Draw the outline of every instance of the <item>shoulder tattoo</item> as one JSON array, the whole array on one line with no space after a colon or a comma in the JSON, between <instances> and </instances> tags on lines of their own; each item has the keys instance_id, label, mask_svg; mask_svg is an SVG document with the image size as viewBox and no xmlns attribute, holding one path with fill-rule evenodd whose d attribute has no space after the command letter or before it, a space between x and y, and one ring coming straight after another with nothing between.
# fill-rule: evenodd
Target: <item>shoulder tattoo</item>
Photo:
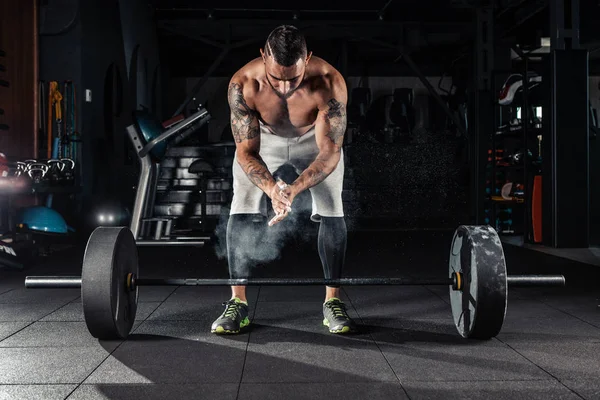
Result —
<instances>
[{"instance_id":1,"label":"shoulder tattoo","mask_svg":"<svg viewBox=\"0 0 600 400\"><path fill-rule=\"evenodd\" d=\"M343 138L345 133L347 120L346 117L346 108L343 104L339 102L334 98L327 103L329 108L326 115L330 128L327 136L333 141L336 146L341 147L343 143Z\"/></svg>"},{"instance_id":2,"label":"shoulder tattoo","mask_svg":"<svg viewBox=\"0 0 600 400\"><path fill-rule=\"evenodd\" d=\"M231 128L233 136L236 142L240 143L248 139L252 139L258 136L260 132L257 121L256 122L257 113L248 106L244 98L242 88L239 83L231 83L228 89L228 100L231 110Z\"/></svg>"}]
</instances>

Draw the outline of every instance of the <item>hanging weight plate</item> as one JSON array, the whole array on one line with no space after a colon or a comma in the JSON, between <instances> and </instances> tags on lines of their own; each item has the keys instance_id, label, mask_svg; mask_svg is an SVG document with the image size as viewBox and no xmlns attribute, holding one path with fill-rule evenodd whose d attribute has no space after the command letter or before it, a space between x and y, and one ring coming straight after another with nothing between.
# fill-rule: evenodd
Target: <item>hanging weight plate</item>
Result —
<instances>
[{"instance_id":1,"label":"hanging weight plate","mask_svg":"<svg viewBox=\"0 0 600 400\"><path fill-rule=\"evenodd\" d=\"M81 294L85 319L88 329L92 336L102 340L122 339L126 338L130 331L134 322L137 309L138 289L129 290L127 286L128 273L138 274L138 256L136 244L131 231L125 227L97 227L89 238L85 252L82 268Z\"/></svg>"},{"instance_id":2,"label":"hanging weight plate","mask_svg":"<svg viewBox=\"0 0 600 400\"><path fill-rule=\"evenodd\" d=\"M451 278L453 272L461 272L463 281L462 290L455 290L450 286L450 300L454 321L460 335L466 338L481 339L490 339L498 334L502 326L506 312L507 300L507 274L504 254L500 238L494 229L489 226L459 226L455 232L450 252L449 271Z\"/></svg>"}]
</instances>

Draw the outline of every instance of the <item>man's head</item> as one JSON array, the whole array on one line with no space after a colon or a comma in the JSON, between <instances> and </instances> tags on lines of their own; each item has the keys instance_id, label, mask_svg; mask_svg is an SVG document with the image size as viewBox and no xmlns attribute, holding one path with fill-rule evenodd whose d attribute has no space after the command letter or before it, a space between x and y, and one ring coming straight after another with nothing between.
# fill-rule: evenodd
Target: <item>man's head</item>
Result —
<instances>
[{"instance_id":1,"label":"man's head","mask_svg":"<svg viewBox=\"0 0 600 400\"><path fill-rule=\"evenodd\" d=\"M306 66L312 54L308 52L305 39L303 35L296 27L289 25L281 25L273 30L268 37L264 49L261 49L261 54L265 64L267 78L274 89L284 95L293 92L300 84L304 75Z\"/></svg>"}]
</instances>

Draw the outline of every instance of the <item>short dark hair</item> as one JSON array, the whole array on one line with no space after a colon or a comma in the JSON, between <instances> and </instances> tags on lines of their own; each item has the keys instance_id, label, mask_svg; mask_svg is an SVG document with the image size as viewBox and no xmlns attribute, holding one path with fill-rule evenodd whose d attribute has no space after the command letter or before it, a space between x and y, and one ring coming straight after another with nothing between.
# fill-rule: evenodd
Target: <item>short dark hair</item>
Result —
<instances>
[{"instance_id":1,"label":"short dark hair","mask_svg":"<svg viewBox=\"0 0 600 400\"><path fill-rule=\"evenodd\" d=\"M265 46L265 51L268 56L273 56L275 60L278 64L286 67L294 65L298 59L306 57L307 53L307 48L305 39L302 33L295 26L289 25L282 25L275 28L268 36Z\"/></svg>"}]
</instances>

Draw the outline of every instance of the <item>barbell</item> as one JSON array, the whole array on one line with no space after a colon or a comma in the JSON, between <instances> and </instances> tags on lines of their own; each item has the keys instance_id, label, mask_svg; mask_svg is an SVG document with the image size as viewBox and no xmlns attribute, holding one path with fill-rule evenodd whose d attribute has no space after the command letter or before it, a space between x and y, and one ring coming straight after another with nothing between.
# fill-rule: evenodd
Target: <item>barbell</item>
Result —
<instances>
[{"instance_id":1,"label":"barbell","mask_svg":"<svg viewBox=\"0 0 600 400\"><path fill-rule=\"evenodd\" d=\"M565 286L565 278L561 275L524 275L508 276L503 248L498 234L491 226L461 225L455 231L451 245L448 278L436 279L351 277L336 279L233 279L139 278L138 252L134 237L128 227L97 227L89 237L84 255L81 276L28 276L25 280L25 288L80 288L85 322L92 336L101 340L124 339L129 335L135 319L140 286L215 286L324 285L335 286L364 285L447 285L450 289L450 302L455 325L461 337L475 339L490 339L500 332L506 314L508 286Z\"/></svg>"}]
</instances>

